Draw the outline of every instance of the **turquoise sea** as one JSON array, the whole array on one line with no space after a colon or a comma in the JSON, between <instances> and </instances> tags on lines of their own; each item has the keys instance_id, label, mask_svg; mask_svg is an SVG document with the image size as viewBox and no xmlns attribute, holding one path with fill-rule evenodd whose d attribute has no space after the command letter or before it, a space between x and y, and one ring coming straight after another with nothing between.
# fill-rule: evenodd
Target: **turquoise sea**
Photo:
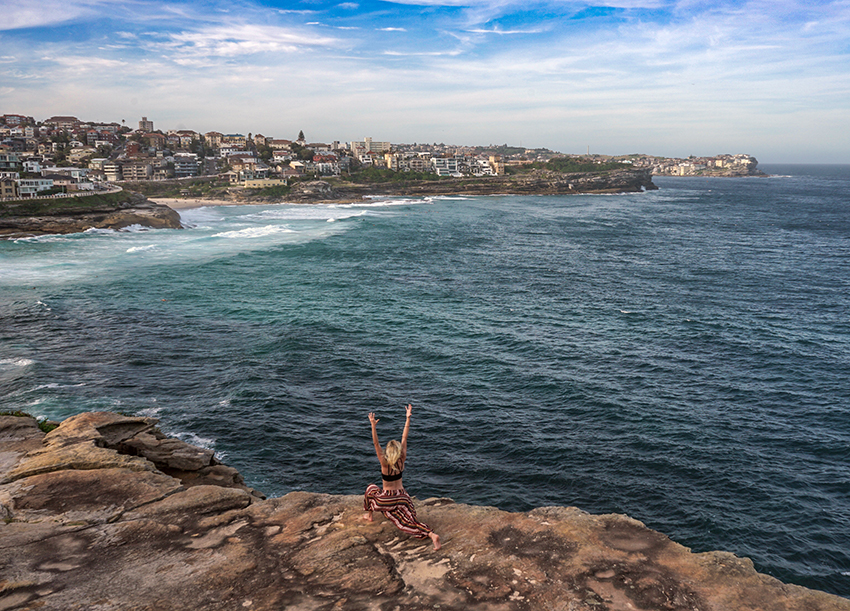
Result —
<instances>
[{"instance_id":1,"label":"turquoise sea","mask_svg":"<svg viewBox=\"0 0 850 611\"><path fill-rule=\"evenodd\" d=\"M253 486L273 496L293 490L355 494L379 478L366 414L377 411L382 442L400 436L406 402L415 405L405 483L410 493L521 511L544 505L573 505L593 513L624 512L697 551L722 549L752 558L758 569L786 581L850 596L850 166L764 166L772 178L656 178L660 191L623 195L455 197L372 200L361 205L207 207L183 211L185 230L98 231L0 242L0 392L2 407L56 419L92 409L158 417L165 432L213 449Z\"/></svg>"}]
</instances>

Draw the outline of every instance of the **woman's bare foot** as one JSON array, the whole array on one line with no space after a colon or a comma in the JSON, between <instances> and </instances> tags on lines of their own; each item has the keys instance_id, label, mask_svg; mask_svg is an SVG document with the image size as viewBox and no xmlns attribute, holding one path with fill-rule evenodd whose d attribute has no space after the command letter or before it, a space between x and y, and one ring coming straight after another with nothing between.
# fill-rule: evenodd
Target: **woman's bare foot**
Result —
<instances>
[{"instance_id":1,"label":"woman's bare foot","mask_svg":"<svg viewBox=\"0 0 850 611\"><path fill-rule=\"evenodd\" d=\"M372 512L366 512L362 517L363 520L369 522L373 522L373 519Z\"/></svg>"},{"instance_id":2,"label":"woman's bare foot","mask_svg":"<svg viewBox=\"0 0 850 611\"><path fill-rule=\"evenodd\" d=\"M429 536L433 542L435 551L440 549L441 547L440 536L433 532L432 531L429 535Z\"/></svg>"}]
</instances>

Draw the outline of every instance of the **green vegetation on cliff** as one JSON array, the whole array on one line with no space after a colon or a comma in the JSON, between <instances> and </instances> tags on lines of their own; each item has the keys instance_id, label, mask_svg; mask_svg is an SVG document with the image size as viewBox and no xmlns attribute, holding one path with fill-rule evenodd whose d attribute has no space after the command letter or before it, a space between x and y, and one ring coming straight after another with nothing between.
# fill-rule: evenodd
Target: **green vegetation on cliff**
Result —
<instances>
[{"instance_id":1,"label":"green vegetation on cliff","mask_svg":"<svg viewBox=\"0 0 850 611\"><path fill-rule=\"evenodd\" d=\"M568 157L551 158L548 162L536 162L521 166L507 166L506 170L508 174L521 174L529 172L536 169L548 170L563 173L599 173L613 170L633 168L628 164L613 162L607 162L599 163L585 159Z\"/></svg>"},{"instance_id":2,"label":"green vegetation on cliff","mask_svg":"<svg viewBox=\"0 0 850 611\"><path fill-rule=\"evenodd\" d=\"M423 181L436 181L441 179L441 177L431 172L399 172L384 168L368 167L347 175L340 176L340 180L351 182L364 183L377 183Z\"/></svg>"},{"instance_id":3,"label":"green vegetation on cliff","mask_svg":"<svg viewBox=\"0 0 850 611\"><path fill-rule=\"evenodd\" d=\"M142 194L149 198L161 197L166 198L175 198L183 196L190 197L215 199L227 190L230 185L229 181L215 176L208 176L189 179L156 181L148 181L128 182L124 184L125 188Z\"/></svg>"},{"instance_id":4,"label":"green vegetation on cliff","mask_svg":"<svg viewBox=\"0 0 850 611\"><path fill-rule=\"evenodd\" d=\"M49 422L45 419L38 419L28 413L18 410L14 411L0 411L0 416L7 416L31 418L37 421L39 429L45 433L48 433L58 427L57 423Z\"/></svg>"},{"instance_id":5,"label":"green vegetation on cliff","mask_svg":"<svg viewBox=\"0 0 850 611\"><path fill-rule=\"evenodd\" d=\"M29 217L70 213L76 213L105 208L113 209L131 200L133 194L125 190L120 192L98 193L88 196L47 199L17 200L0 203L0 217Z\"/></svg>"}]
</instances>

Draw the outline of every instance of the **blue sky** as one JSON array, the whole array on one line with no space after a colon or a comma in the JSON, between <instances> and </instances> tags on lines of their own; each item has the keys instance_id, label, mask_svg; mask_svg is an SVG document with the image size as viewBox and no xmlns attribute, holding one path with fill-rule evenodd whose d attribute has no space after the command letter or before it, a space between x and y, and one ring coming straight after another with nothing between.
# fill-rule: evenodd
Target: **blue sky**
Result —
<instances>
[{"instance_id":1,"label":"blue sky","mask_svg":"<svg viewBox=\"0 0 850 611\"><path fill-rule=\"evenodd\" d=\"M158 127L262 134L293 139L302 129L310 141L353 140L367 136L392 142L499 143L548 148L568 153L642 153L676 156L747 152L763 162L850 162L850 2L617 0L594 2L507 0L401 0L393 2L257 1L5 0L0 33L0 112L27 114L39 119L69 113L85 120L125 121L133 127L145 115Z\"/></svg>"}]
</instances>

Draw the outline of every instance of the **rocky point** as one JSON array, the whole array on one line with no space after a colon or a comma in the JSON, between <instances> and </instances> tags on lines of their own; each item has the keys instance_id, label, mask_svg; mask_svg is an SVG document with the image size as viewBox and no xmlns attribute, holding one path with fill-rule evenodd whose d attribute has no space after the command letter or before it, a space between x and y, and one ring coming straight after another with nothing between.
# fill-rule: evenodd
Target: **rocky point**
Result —
<instances>
[{"instance_id":1,"label":"rocky point","mask_svg":"<svg viewBox=\"0 0 850 611\"><path fill-rule=\"evenodd\" d=\"M850 611L850 600L778 581L755 571L750 561L724 552L695 553L624 515L592 515L572 507L544 507L523 514L461 504L440 497L417 502L419 516L442 536L442 550L402 534L377 514L373 524L362 520L362 497L295 492L271 500L246 485L237 471L218 462L211 452L163 435L154 419L99 412L73 416L45 435L32 417L0 415L0 609L129 611L212 610L392 610L709 611Z\"/></svg>"}]
</instances>

